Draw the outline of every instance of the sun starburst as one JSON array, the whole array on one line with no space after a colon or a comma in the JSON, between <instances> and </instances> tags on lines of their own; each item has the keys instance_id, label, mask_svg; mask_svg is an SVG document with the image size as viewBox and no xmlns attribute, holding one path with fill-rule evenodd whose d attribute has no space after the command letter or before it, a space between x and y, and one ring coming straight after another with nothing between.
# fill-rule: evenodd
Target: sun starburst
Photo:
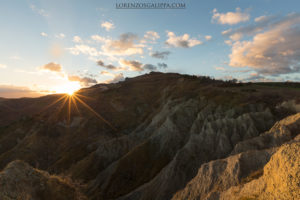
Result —
<instances>
[{"instance_id":1,"label":"sun starburst","mask_svg":"<svg viewBox=\"0 0 300 200\"><path fill-rule=\"evenodd\" d=\"M66 113L65 119L66 117L68 124L70 124L73 111L74 112L75 112L81 116L82 116L81 112L80 111L79 105L83 105L82 106L81 108L85 108L86 109L103 122L109 126L115 131L117 131L117 129L107 120L90 106L82 99L91 99L91 97L88 97L78 93L76 90L69 90L69 91L62 95L63 96L58 96L58 98L53 102L40 111L40 113L45 113L45 111L57 104L59 105L57 109L56 108L56 113L52 113L50 117L57 118L55 117L59 116L65 109Z\"/></svg>"}]
</instances>

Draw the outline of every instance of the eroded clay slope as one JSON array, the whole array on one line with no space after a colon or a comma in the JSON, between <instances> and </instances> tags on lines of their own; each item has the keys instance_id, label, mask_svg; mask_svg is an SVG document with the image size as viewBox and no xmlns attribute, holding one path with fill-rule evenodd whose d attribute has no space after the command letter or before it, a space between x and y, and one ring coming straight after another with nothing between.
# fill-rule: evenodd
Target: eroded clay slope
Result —
<instances>
[{"instance_id":1,"label":"eroded clay slope","mask_svg":"<svg viewBox=\"0 0 300 200\"><path fill-rule=\"evenodd\" d=\"M267 132L257 137L238 143L232 153L233 155L225 159L218 160L203 164L200 168L196 177L191 180L183 190L177 192L172 199L176 200L187 199L211 199L209 200L219 199L299 199L300 191L299 185L300 181L299 177L300 171L299 155L300 151L300 112L298 114L288 117L278 122Z\"/></svg>"}]
</instances>

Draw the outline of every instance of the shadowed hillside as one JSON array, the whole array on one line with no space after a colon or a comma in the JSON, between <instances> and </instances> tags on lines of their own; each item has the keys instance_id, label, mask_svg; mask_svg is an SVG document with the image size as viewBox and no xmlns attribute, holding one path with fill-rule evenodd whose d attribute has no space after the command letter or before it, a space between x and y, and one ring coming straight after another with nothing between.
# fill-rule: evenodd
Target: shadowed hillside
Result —
<instances>
[{"instance_id":1,"label":"shadowed hillside","mask_svg":"<svg viewBox=\"0 0 300 200\"><path fill-rule=\"evenodd\" d=\"M47 199L43 195L49 195L48 199L59 199L56 195L60 193L67 193L71 195L61 199L88 199L103 200L112 199L127 200L206 199L226 199L234 194L237 198L251 198L266 199L292 197L296 199L299 195L299 180L295 174L299 173L298 159L294 156L299 150L299 139L300 86L296 83L236 83L232 81L226 82L203 77L154 72L113 84L100 84L80 90L71 96L60 94L46 96L38 98L0 99L0 171L0 180L8 180L5 187L0 187L0 198L13 199L20 194L32 199ZM21 187L28 182L46 185L45 191L39 194L40 188L30 188L30 185L23 190L16 190L13 185L14 178L20 174L24 174L24 181L19 183ZM291 186L282 186L281 193L275 193L270 197L275 185L281 182L291 182ZM257 185L259 180L266 187L251 190ZM69 177L70 181L65 184L60 176ZM281 174L282 167L292 169ZM28 172L38 176L25 176ZM84 187L72 183L80 182ZM8 177L8 171L14 175ZM277 172L277 178L272 179Z\"/></svg>"}]
</instances>

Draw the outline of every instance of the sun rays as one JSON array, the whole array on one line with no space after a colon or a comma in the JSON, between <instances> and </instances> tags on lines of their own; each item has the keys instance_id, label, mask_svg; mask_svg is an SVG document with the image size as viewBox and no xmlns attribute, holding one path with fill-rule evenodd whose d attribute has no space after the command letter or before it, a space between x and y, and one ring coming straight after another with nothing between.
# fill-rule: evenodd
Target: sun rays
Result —
<instances>
[{"instance_id":1,"label":"sun rays","mask_svg":"<svg viewBox=\"0 0 300 200\"><path fill-rule=\"evenodd\" d=\"M40 111L40 114L46 113L47 110L51 107L56 107L50 117L51 118L56 118L62 115L66 120L67 122L68 127L71 123L72 114L75 114L81 116L79 117L83 117L82 113L80 109L80 108L84 108L94 115L95 116L100 120L106 124L112 129L117 132L117 129L107 120L90 106L82 99L94 99L83 95L71 89L69 91L64 94L63 94L50 104Z\"/></svg>"}]
</instances>

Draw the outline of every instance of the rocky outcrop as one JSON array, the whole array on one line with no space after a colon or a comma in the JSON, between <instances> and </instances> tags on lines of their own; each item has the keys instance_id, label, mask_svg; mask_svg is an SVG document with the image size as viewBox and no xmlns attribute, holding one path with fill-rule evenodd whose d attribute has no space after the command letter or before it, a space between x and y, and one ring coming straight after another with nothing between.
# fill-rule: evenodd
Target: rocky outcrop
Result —
<instances>
[{"instance_id":1,"label":"rocky outcrop","mask_svg":"<svg viewBox=\"0 0 300 200\"><path fill-rule=\"evenodd\" d=\"M272 156L270 160L263 169L263 176L257 179L251 181L245 184L240 185L232 187L226 191L220 194L220 199L224 200L229 199L237 200L240 199L262 199L266 200L285 199L300 199L300 160L299 156L300 150L300 137L294 141L284 145Z\"/></svg>"},{"instance_id":2,"label":"rocky outcrop","mask_svg":"<svg viewBox=\"0 0 300 200\"><path fill-rule=\"evenodd\" d=\"M61 200L87 200L87 198L79 192L79 190L70 180L62 178L58 176L51 176L46 172L35 169L30 166L22 161L15 161L8 164L4 170L0 172L0 200L13 200L17 199L28 200L26 199L35 200L54 200L52 199Z\"/></svg>"},{"instance_id":3,"label":"rocky outcrop","mask_svg":"<svg viewBox=\"0 0 300 200\"><path fill-rule=\"evenodd\" d=\"M149 125L145 127L143 132L133 133L137 141L142 140L141 144L133 148L125 155L118 160L112 163L107 169L100 173L96 179L90 185L90 193L96 193L98 198L102 195L103 199L115 198L124 199L167 199L171 198L173 193L184 186L188 181L196 175L198 168L204 163L216 159L225 157L231 152L235 145L240 141L257 136L260 132L270 127L274 121L272 113L262 105L256 106L252 105L240 108L236 107L230 108L219 106L209 102L203 98L199 99L179 102L168 102L162 109L153 119ZM138 177L129 180L125 177L129 174L134 174ZM105 192L112 194L117 196L110 196ZM122 187L124 191L119 193ZM111 187L116 189L111 191ZM152 133L148 130L154 130ZM124 173L124 176L118 176Z\"/></svg>"},{"instance_id":4,"label":"rocky outcrop","mask_svg":"<svg viewBox=\"0 0 300 200\"><path fill-rule=\"evenodd\" d=\"M296 137L300 132L300 113L286 118L277 123L267 132L257 137L238 143L233 151L233 155L225 159L213 161L202 165L198 171L198 174L189 182L185 188L174 195L173 199L211 199L241 199L245 198L274 199L298 199L300 194L299 185L299 181L300 165L299 161L300 143L299 144L300 135ZM290 140L290 144L283 144Z\"/></svg>"}]
</instances>

